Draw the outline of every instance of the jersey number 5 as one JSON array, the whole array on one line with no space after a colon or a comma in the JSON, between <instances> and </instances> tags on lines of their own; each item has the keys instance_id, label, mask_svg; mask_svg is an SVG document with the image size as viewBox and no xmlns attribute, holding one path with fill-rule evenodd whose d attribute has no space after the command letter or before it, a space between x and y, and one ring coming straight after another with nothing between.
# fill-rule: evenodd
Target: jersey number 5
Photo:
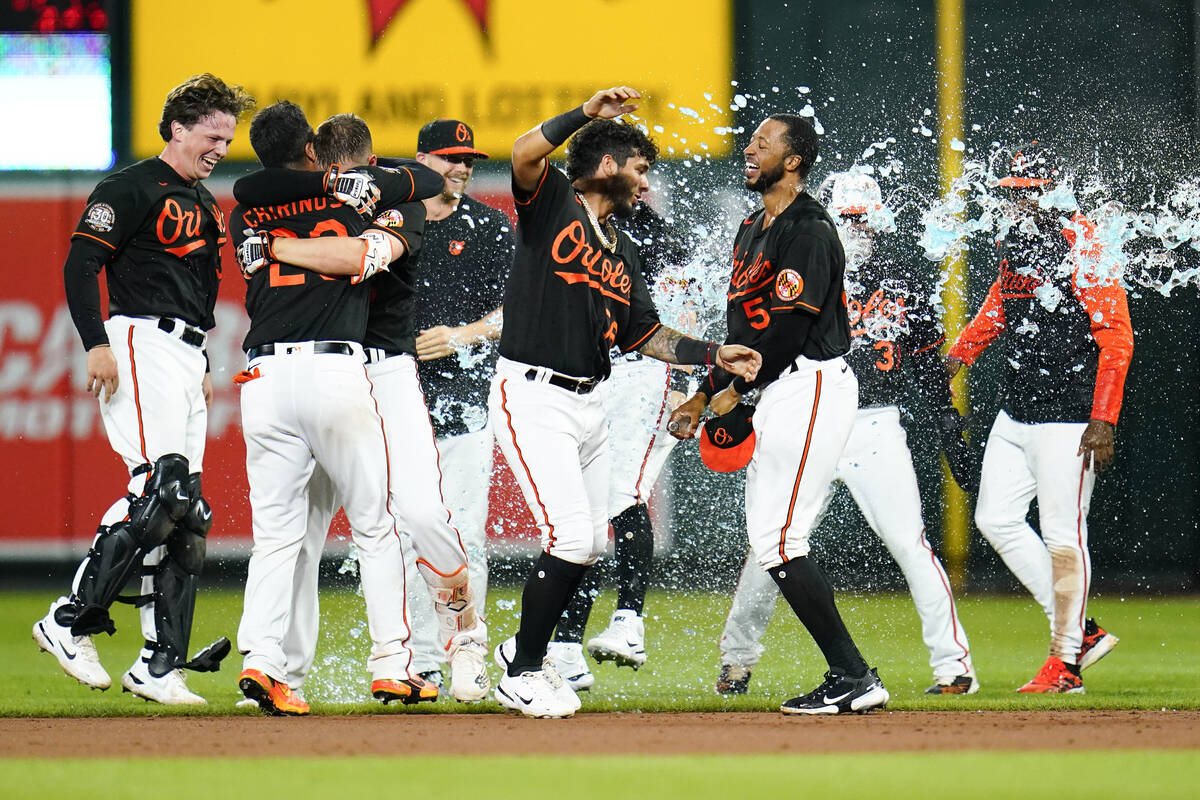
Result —
<instances>
[{"instance_id":1,"label":"jersey number 5","mask_svg":"<svg viewBox=\"0 0 1200 800\"><path fill-rule=\"evenodd\" d=\"M761 330L767 328L770 323L770 317L766 308L759 307L766 299L762 297L758 297L742 303L743 310L748 320L751 327L757 330Z\"/></svg>"}]
</instances>

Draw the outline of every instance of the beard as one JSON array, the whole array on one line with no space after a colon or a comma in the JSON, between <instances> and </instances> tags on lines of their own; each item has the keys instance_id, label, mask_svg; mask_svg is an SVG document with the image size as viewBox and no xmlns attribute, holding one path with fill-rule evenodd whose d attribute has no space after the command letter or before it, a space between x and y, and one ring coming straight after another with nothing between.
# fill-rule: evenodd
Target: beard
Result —
<instances>
[{"instance_id":1,"label":"beard","mask_svg":"<svg viewBox=\"0 0 1200 800\"><path fill-rule=\"evenodd\" d=\"M618 173L610 177L595 179L588 188L603 195L611 203L613 216L624 219L632 216L637 202L634 198L635 196L636 184L632 179L620 173Z\"/></svg>"},{"instance_id":2,"label":"beard","mask_svg":"<svg viewBox=\"0 0 1200 800\"><path fill-rule=\"evenodd\" d=\"M745 185L747 189L760 193L764 193L779 181L784 176L784 167L781 160L773 169L767 170L760 169L757 179L745 181Z\"/></svg>"}]
</instances>

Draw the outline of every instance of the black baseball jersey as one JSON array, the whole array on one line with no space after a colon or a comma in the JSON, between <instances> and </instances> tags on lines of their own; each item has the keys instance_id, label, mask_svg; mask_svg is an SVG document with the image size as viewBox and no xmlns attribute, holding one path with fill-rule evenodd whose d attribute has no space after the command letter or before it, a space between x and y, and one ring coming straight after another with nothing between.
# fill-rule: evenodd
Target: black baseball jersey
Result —
<instances>
[{"instance_id":1,"label":"black baseball jersey","mask_svg":"<svg viewBox=\"0 0 1200 800\"><path fill-rule=\"evenodd\" d=\"M502 212L468 195L463 197L454 211L441 221L426 221L423 250L417 269L417 301L415 315L418 330L444 325L457 327L480 319L501 305L504 286L513 256L513 238L508 217ZM488 377L493 373L496 360L496 343L492 340L472 344L469 368L464 368L456 355L419 362L419 374L428 401L435 431L438 437L463 434L469 430L468 420L486 419Z\"/></svg>"},{"instance_id":2,"label":"black baseball jersey","mask_svg":"<svg viewBox=\"0 0 1200 800\"><path fill-rule=\"evenodd\" d=\"M353 285L348 277L330 277L286 264L275 263L256 272L248 281L246 307L252 323L243 344L244 350L267 343L318 340L339 340L363 342L366 329L370 282ZM378 208L383 209L373 221L364 219L357 211L331 198L322 196L250 208L239 204L234 213L234 238L238 244L245 238L245 230L267 231L280 236L356 236L371 226L406 238L398 231L403 225L403 214L396 209L411 195L411 187L380 181L381 197ZM265 172L241 179L256 189ZM365 168L373 174L383 172L374 168Z\"/></svg>"},{"instance_id":3,"label":"black baseball jersey","mask_svg":"<svg viewBox=\"0 0 1200 800\"><path fill-rule=\"evenodd\" d=\"M1074 220L1090 241L1074 254L1075 231L1054 229L1030 233L1014 230L998 246L1000 273L979 312L961 334L948 354L969 364L1001 333L1006 370L999 390L1001 407L1014 419L1022 423L1083 422L1096 418L1116 424L1122 402L1124 381L1132 357L1133 336L1125 292L1118 282L1100 281L1086 269L1095 247L1091 224L1081 216Z\"/></svg>"},{"instance_id":4,"label":"black baseball jersey","mask_svg":"<svg viewBox=\"0 0 1200 800\"><path fill-rule=\"evenodd\" d=\"M613 252L604 248L579 197L565 175L547 164L532 194L513 186L518 217L517 244L512 270L504 292L505 317L499 354L515 361L540 366L571 376L606 378L610 372L609 347L616 346L624 353L642 346L661 325L643 277L636 246L627 235L610 228L617 241Z\"/></svg>"},{"instance_id":5,"label":"black baseball jersey","mask_svg":"<svg viewBox=\"0 0 1200 800\"><path fill-rule=\"evenodd\" d=\"M900 264L892 251L881 249L880 244L892 244L877 237L871 254L859 269L846 275L845 286L852 341L847 358L859 381L859 407L878 407L903 404L915 384L939 409L949 405L948 385L938 350L945 337L936 311L922 282L910 276L916 257Z\"/></svg>"},{"instance_id":6,"label":"black baseball jersey","mask_svg":"<svg viewBox=\"0 0 1200 800\"><path fill-rule=\"evenodd\" d=\"M392 353L415 354L414 293L419 255L422 249L426 210L422 202L409 202L384 212L375 221L376 226L385 222L388 229L406 242L406 254L402 259L389 265L389 271L379 273L370 280L370 306L363 346L382 349Z\"/></svg>"},{"instance_id":7,"label":"black baseball jersey","mask_svg":"<svg viewBox=\"0 0 1200 800\"><path fill-rule=\"evenodd\" d=\"M100 268L106 268L109 311L111 315L176 317L205 330L214 327L213 313L221 275L219 248L227 241L225 220L214 198L201 183L187 183L170 165L156 157L141 161L104 178L94 189L71 239L99 244L109 259L83 258L84 250L69 257L64 269L68 303L86 347L108 342L103 332L96 276Z\"/></svg>"},{"instance_id":8,"label":"black baseball jersey","mask_svg":"<svg viewBox=\"0 0 1200 800\"><path fill-rule=\"evenodd\" d=\"M837 231L823 207L807 193L801 193L767 228L763 228L765 209L760 209L742 222L735 237L733 265L727 296L728 343L744 344L758 351L764 360L757 379L752 384L736 378L735 387L741 392L771 383L798 355L818 361L844 355L849 350L850 335L843 284L845 256ZM712 371L706 384L709 392L720 391L734 378L719 368Z\"/></svg>"}]
</instances>

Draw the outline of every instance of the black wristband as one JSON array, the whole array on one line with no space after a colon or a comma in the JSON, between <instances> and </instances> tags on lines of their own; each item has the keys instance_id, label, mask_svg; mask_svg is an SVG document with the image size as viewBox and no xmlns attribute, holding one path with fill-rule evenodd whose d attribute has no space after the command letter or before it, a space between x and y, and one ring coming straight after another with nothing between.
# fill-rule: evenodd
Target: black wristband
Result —
<instances>
[{"instance_id":1,"label":"black wristband","mask_svg":"<svg viewBox=\"0 0 1200 800\"><path fill-rule=\"evenodd\" d=\"M585 113L582 105L569 111L543 122L541 126L542 135L552 144L556 147L560 146L575 132L587 124L590 120Z\"/></svg>"},{"instance_id":2,"label":"black wristband","mask_svg":"<svg viewBox=\"0 0 1200 800\"><path fill-rule=\"evenodd\" d=\"M719 344L695 339L684 336L676 343L675 354L679 364L698 364L710 366L715 365L717 360L717 354L720 348Z\"/></svg>"}]
</instances>

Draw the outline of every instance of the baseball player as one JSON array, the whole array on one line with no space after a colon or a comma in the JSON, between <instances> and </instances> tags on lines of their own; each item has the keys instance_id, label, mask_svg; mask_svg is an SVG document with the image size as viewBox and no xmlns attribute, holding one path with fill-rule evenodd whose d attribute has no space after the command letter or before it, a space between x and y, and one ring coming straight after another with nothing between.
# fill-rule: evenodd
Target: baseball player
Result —
<instances>
[{"instance_id":1,"label":"baseball player","mask_svg":"<svg viewBox=\"0 0 1200 800\"><path fill-rule=\"evenodd\" d=\"M740 379L720 369L710 371L699 392L674 411L672 423L678 437L691 437L706 406L720 418L734 411L743 393L761 386L761 396L752 417L754 445L746 480L746 516L749 540L759 566L767 571L818 645L830 666L823 682L811 692L788 700L780 706L784 714L834 714L883 707L890 696L875 672L861 656L839 614L828 579L809 554L809 536L853 426L858 398L858 382L843 356L849 351L851 336L843 291L844 253L834 224L822 206L805 191L805 181L818 152L816 133L807 121L794 114L770 116L757 127L745 152L746 187L763 195L763 207L742 222L736 235L727 307L728 341L751 345L764 354L758 380Z\"/></svg>"},{"instance_id":2,"label":"baseball player","mask_svg":"<svg viewBox=\"0 0 1200 800\"><path fill-rule=\"evenodd\" d=\"M665 430L671 412L686 396L687 374L636 352L625 354L611 352L612 374L601 389L609 430L611 468L608 515L613 532L618 602L607 628L587 642L587 650L595 659L638 668L646 662L643 610L655 538L647 502L677 440ZM596 570L589 570L566 610L547 651L561 677L575 690L589 690L595 679L584 657L583 636L599 586ZM681 237L648 203L640 203L630 218L619 223L639 247L643 277L648 286L653 285L664 265L685 263L688 255Z\"/></svg>"},{"instance_id":3,"label":"baseball player","mask_svg":"<svg viewBox=\"0 0 1200 800\"><path fill-rule=\"evenodd\" d=\"M857 240L864 261L851 271L848 264L845 282L852 339L847 359L859 381L859 408L833 476L847 486L866 519L901 568L916 606L935 679L927 694L967 694L979 691L966 634L959 620L948 578L925 535L917 480L901 419L903 399L914 389L926 395L927 404L947 420L947 448L965 447L937 348L944 339L938 319L920 284L910 277L911 270L883 248L872 222L883 208L879 186L868 174L836 173L826 180L830 209L843 226L843 237ZM745 694L751 672L762 654L761 639L774 609L776 596L771 580L748 559L740 577L720 643L722 665L716 688L722 694Z\"/></svg>"},{"instance_id":4,"label":"baseball player","mask_svg":"<svg viewBox=\"0 0 1200 800\"><path fill-rule=\"evenodd\" d=\"M543 549L524 587L519 631L496 649L496 661L505 670L494 695L503 706L534 717L567 717L580 707L578 699L545 657L549 637L587 568L604 551L607 540L609 457L603 400L595 390L610 374L610 346L674 363L716 363L752 381L756 374L760 356L745 346L704 343L661 325L642 276L636 246L612 226L610 216L627 217L648 189L647 173L658 150L640 129L614 119L636 108L637 91L626 86L599 91L587 102L532 129L515 141L512 159L513 187L519 221L516 254L504 296L505 322L488 406L499 442L540 530ZM572 135L565 176L549 164L548 157Z\"/></svg>"},{"instance_id":5,"label":"baseball player","mask_svg":"<svg viewBox=\"0 0 1200 800\"><path fill-rule=\"evenodd\" d=\"M200 486L211 385L205 349L220 278L219 247L226 242L225 217L202 182L226 155L239 117L254 101L238 86L229 86L209 73L190 78L169 92L158 129L166 145L161 154L109 175L94 188L74 235L63 273L68 306L87 353L88 388L100 401L100 414L111 445L130 471L127 494L105 511L91 548L75 574L70 597L59 597L32 630L39 648L54 655L65 672L91 688L106 690L111 684L91 637L116 631L108 610L127 580L138 574L142 595L130 601L139 606L145 646L122 680L124 691L165 704L204 704L204 699L189 691L180 669L215 670L230 648L223 637L189 661L187 657L197 587L213 516ZM110 317L103 320L97 275L106 269Z\"/></svg>"},{"instance_id":6,"label":"baseball player","mask_svg":"<svg viewBox=\"0 0 1200 800\"><path fill-rule=\"evenodd\" d=\"M495 343L502 326L501 294L512 258L513 242L508 218L503 212L466 193L476 160L489 157L475 146L471 126L457 120L439 119L426 124L418 134L416 160L442 177L441 191L425 200L426 216L424 240L415 287L419 299L414 306L418 371L436 436L443 495L467 550L476 609L486 608L487 576L486 523L494 441L488 421L485 377L493 373L497 356ZM440 683L444 649L437 643L433 612L427 592L410 591L409 600L413 613L415 668L426 678Z\"/></svg>"},{"instance_id":7,"label":"baseball player","mask_svg":"<svg viewBox=\"0 0 1200 800\"><path fill-rule=\"evenodd\" d=\"M414 560L435 598L429 616L436 620L435 648L452 666L451 695L463 702L481 700L491 686L485 669L486 627L476 613L468 576L466 551L441 499L438 471L438 454L415 370L413 315L414 256L420 248L425 208L416 202L383 211L377 218L405 240L405 259L391 262L389 271L374 281L365 339L368 361L366 371L387 435L392 509L403 530L409 532L418 556ZM340 502L321 487L310 484L310 501L316 493L330 502L310 502L308 532L300 556L306 567L295 574L294 611L283 646L287 658L288 684L298 689L312 664L318 627L317 574L320 552L332 517ZM366 124L352 115L338 115L325 122L315 135L315 150L320 166L334 161L357 166L374 160ZM417 675L390 687L373 687L374 694L385 701L419 702L438 698L437 686ZM235 191L261 191L266 174L244 178ZM431 191L441 191L442 179L431 171L414 164L413 173L427 173L434 178ZM297 256L297 264L324 271L320 264ZM312 242L295 242L290 252L294 253ZM417 181L425 189L425 176ZM419 673L414 663L409 672Z\"/></svg>"},{"instance_id":8,"label":"baseball player","mask_svg":"<svg viewBox=\"0 0 1200 800\"><path fill-rule=\"evenodd\" d=\"M389 463L384 430L364 367L363 339L370 293L363 280L379 269L379 257L367 253L358 280L328 278L278 261L249 275L246 306L252 324L245 340L248 368L234 380L242 386L242 411L254 536L238 643L244 659L238 686L268 714L305 715L309 706L289 690L283 641L288 627L298 553L304 541L308 517L308 484L318 463L330 478L344 506L356 543L373 647L367 663L373 678L372 693L384 700L420 692L421 684L410 676L409 630L405 614L403 556L388 502ZM267 230L270 238L356 233L368 226L357 211L342 203L323 201L250 208L240 205L235 211L235 239L245 239L245 230ZM279 137L278 131L293 126L304 131L308 123L294 106L277 104L262 111L251 125L251 142L264 165L296 166L295 136ZM392 248L388 211L371 226L381 247ZM391 210L411 198L384 189L380 207ZM266 253L273 253L268 237Z\"/></svg>"},{"instance_id":9,"label":"baseball player","mask_svg":"<svg viewBox=\"0 0 1200 800\"><path fill-rule=\"evenodd\" d=\"M1080 672L1110 652L1118 640L1085 615L1091 568L1087 540L1087 516L1096 475L1111 464L1124 383L1133 352L1133 336L1125 292L1117 281L1100 279L1092 269L1099 248L1091 224L1080 214L1064 225L1055 212L1043 209L1037 201L1058 182L1061 170L1053 150L1037 141L1013 149L1008 172L998 184L1012 193L1018 213L1034 223L1013 226L998 244L999 274L977 314L956 340L944 360L950 375L973 362L992 343L999 340L1007 367L999 390L1000 408L985 447L975 519L980 531L1044 609L1051 626L1050 654L1040 671L1017 691L1027 693L1083 693ZM1037 496L1041 537L1025 522L1029 505Z\"/></svg>"}]
</instances>

